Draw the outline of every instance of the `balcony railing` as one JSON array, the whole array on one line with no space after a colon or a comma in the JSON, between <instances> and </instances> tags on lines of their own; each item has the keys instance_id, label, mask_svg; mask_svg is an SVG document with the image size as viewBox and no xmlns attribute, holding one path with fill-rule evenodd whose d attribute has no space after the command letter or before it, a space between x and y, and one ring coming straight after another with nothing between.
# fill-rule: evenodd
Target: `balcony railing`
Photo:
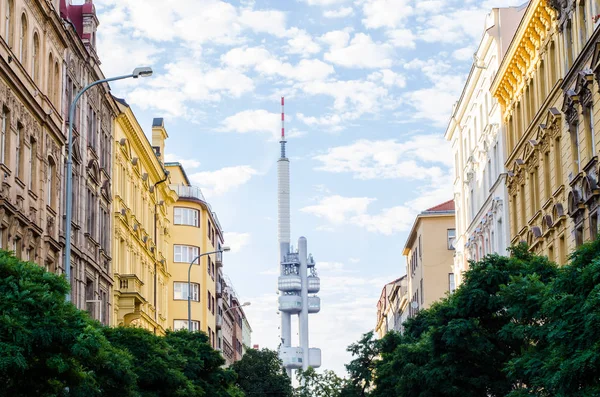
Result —
<instances>
[{"instance_id":1,"label":"balcony railing","mask_svg":"<svg viewBox=\"0 0 600 397\"><path fill-rule=\"evenodd\" d=\"M198 187L173 184L169 187L176 192L179 197L184 198L191 198L198 199L204 202L207 202L200 188Z\"/></svg>"}]
</instances>

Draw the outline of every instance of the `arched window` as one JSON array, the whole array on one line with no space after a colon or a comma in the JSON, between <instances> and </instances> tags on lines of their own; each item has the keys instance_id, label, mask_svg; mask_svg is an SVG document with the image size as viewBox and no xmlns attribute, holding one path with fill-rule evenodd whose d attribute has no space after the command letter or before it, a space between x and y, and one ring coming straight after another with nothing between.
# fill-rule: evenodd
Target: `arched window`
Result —
<instances>
[{"instance_id":1,"label":"arched window","mask_svg":"<svg viewBox=\"0 0 600 397\"><path fill-rule=\"evenodd\" d=\"M54 67L54 61L52 53L49 54L48 65L48 69L47 90L47 96L51 99L49 100L54 101L54 70L53 65Z\"/></svg>"},{"instance_id":2,"label":"arched window","mask_svg":"<svg viewBox=\"0 0 600 397\"><path fill-rule=\"evenodd\" d=\"M60 108L60 96L61 92L60 85L60 70L58 61L56 61L54 67L54 98L57 108Z\"/></svg>"},{"instance_id":3,"label":"arched window","mask_svg":"<svg viewBox=\"0 0 600 397\"><path fill-rule=\"evenodd\" d=\"M30 142L30 147L29 170L29 176L28 185L29 189L35 192L37 185L36 181L37 175L37 143L35 139L31 137Z\"/></svg>"},{"instance_id":4,"label":"arched window","mask_svg":"<svg viewBox=\"0 0 600 397\"><path fill-rule=\"evenodd\" d=\"M583 0L578 7L579 16L578 14L579 32L579 48L581 49L584 47L587 40L587 18L585 6L585 2Z\"/></svg>"},{"instance_id":5,"label":"arched window","mask_svg":"<svg viewBox=\"0 0 600 397\"><path fill-rule=\"evenodd\" d=\"M28 31L28 27L26 15L22 13L21 22L21 26L19 38L19 60L22 65L26 65L27 61L27 51Z\"/></svg>"},{"instance_id":6,"label":"arched window","mask_svg":"<svg viewBox=\"0 0 600 397\"><path fill-rule=\"evenodd\" d=\"M13 42L14 20L14 4L13 0L6 0L5 26L5 35L4 37L9 47L13 47Z\"/></svg>"},{"instance_id":7,"label":"arched window","mask_svg":"<svg viewBox=\"0 0 600 397\"><path fill-rule=\"evenodd\" d=\"M48 157L48 171L47 175L46 194L46 204L51 207L55 206L54 205L54 193L53 189L55 177L56 170L56 166L54 161L52 157Z\"/></svg>"},{"instance_id":8,"label":"arched window","mask_svg":"<svg viewBox=\"0 0 600 397\"><path fill-rule=\"evenodd\" d=\"M541 62L540 63L539 70L538 75L539 73L539 78L540 86L539 84L540 96L540 103L543 103L546 97L546 88L545 81L546 77L545 72L545 66L543 61Z\"/></svg>"},{"instance_id":9,"label":"arched window","mask_svg":"<svg viewBox=\"0 0 600 397\"><path fill-rule=\"evenodd\" d=\"M35 32L33 37L33 41L32 62L32 78L35 82L39 84L39 37L37 33L38 32Z\"/></svg>"},{"instance_id":10,"label":"arched window","mask_svg":"<svg viewBox=\"0 0 600 397\"><path fill-rule=\"evenodd\" d=\"M556 50L554 40L550 45L548 65L550 70L550 78L548 86L551 90L553 88L557 80L557 69L558 61L556 58Z\"/></svg>"}]
</instances>

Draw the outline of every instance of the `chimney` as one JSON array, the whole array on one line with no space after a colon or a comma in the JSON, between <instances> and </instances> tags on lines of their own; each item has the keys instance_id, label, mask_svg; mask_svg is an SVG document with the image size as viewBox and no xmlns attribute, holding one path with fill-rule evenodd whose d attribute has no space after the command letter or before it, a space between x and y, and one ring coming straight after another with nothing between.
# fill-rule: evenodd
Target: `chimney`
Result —
<instances>
[{"instance_id":1,"label":"chimney","mask_svg":"<svg viewBox=\"0 0 600 397\"><path fill-rule=\"evenodd\" d=\"M152 146L155 153L160 162L164 165L164 156L165 140L169 137L164 126L164 118L154 118L152 125Z\"/></svg>"}]
</instances>

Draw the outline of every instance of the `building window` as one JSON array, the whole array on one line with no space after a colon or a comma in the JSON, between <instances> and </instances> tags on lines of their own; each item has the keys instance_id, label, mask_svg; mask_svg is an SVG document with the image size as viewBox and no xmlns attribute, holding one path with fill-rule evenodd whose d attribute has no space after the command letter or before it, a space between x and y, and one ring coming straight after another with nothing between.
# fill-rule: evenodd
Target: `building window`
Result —
<instances>
[{"instance_id":1,"label":"building window","mask_svg":"<svg viewBox=\"0 0 600 397\"><path fill-rule=\"evenodd\" d=\"M46 204L52 208L53 208L55 203L54 196L54 183L56 172L56 168L55 163L52 157L48 157L48 171L46 187Z\"/></svg>"},{"instance_id":2,"label":"building window","mask_svg":"<svg viewBox=\"0 0 600 397\"><path fill-rule=\"evenodd\" d=\"M456 288L455 283L455 278L454 273L449 273L448 277L449 285L449 290L450 294L454 293Z\"/></svg>"},{"instance_id":3,"label":"building window","mask_svg":"<svg viewBox=\"0 0 600 397\"><path fill-rule=\"evenodd\" d=\"M545 69L544 62L542 61L540 62L539 71L540 78L539 81L539 90L541 95L540 100L543 104L545 97L546 99L546 89L545 82L546 78L545 73Z\"/></svg>"},{"instance_id":4,"label":"building window","mask_svg":"<svg viewBox=\"0 0 600 397\"><path fill-rule=\"evenodd\" d=\"M559 257L560 263L561 265L566 263L566 254L565 239L564 235L561 235L559 239Z\"/></svg>"},{"instance_id":5,"label":"building window","mask_svg":"<svg viewBox=\"0 0 600 397\"><path fill-rule=\"evenodd\" d=\"M579 122L570 128L571 142L572 153L573 161L573 170L575 174L579 173L581 164L580 161L580 154L579 131Z\"/></svg>"},{"instance_id":6,"label":"building window","mask_svg":"<svg viewBox=\"0 0 600 397\"><path fill-rule=\"evenodd\" d=\"M88 188L87 193L86 228L86 233L94 240L96 236L95 234L96 224L96 214L97 208L96 197L92 190Z\"/></svg>"},{"instance_id":7,"label":"building window","mask_svg":"<svg viewBox=\"0 0 600 397\"><path fill-rule=\"evenodd\" d=\"M531 212L531 216L536 213L539 204L538 199L538 179L537 175L538 173L536 166L530 174L530 196L531 204L530 202Z\"/></svg>"},{"instance_id":8,"label":"building window","mask_svg":"<svg viewBox=\"0 0 600 397\"><path fill-rule=\"evenodd\" d=\"M190 263L196 259L194 263L198 263L197 262L197 258L199 254L199 249L198 247L183 245L174 245L174 262L181 263Z\"/></svg>"},{"instance_id":9,"label":"building window","mask_svg":"<svg viewBox=\"0 0 600 397\"><path fill-rule=\"evenodd\" d=\"M55 61L54 70L54 80L53 78L54 85L54 95L53 95L55 103L58 109L59 107L60 109L60 95L61 91L60 86L61 88L60 81L60 70L59 65L57 61ZM49 65L49 69L51 68ZM50 89L49 92L50 94Z\"/></svg>"},{"instance_id":10,"label":"building window","mask_svg":"<svg viewBox=\"0 0 600 397\"><path fill-rule=\"evenodd\" d=\"M555 139L554 152L554 162L555 176L556 182L555 191L562 183L562 165L561 161L562 161L560 150L560 136Z\"/></svg>"},{"instance_id":11,"label":"building window","mask_svg":"<svg viewBox=\"0 0 600 397\"><path fill-rule=\"evenodd\" d=\"M1 119L0 152L0 162L5 163L7 150L6 143L6 139L10 130L10 125L9 112L7 108L3 106L2 110Z\"/></svg>"},{"instance_id":12,"label":"building window","mask_svg":"<svg viewBox=\"0 0 600 397\"><path fill-rule=\"evenodd\" d=\"M33 37L33 41L32 64L32 78L39 86L39 37L37 33L35 33Z\"/></svg>"},{"instance_id":13,"label":"building window","mask_svg":"<svg viewBox=\"0 0 600 397\"><path fill-rule=\"evenodd\" d=\"M19 39L19 60L22 65L26 65L27 61L27 49L28 37L27 39L28 28L27 19L25 14L22 14L21 23L21 27Z\"/></svg>"},{"instance_id":14,"label":"building window","mask_svg":"<svg viewBox=\"0 0 600 397\"><path fill-rule=\"evenodd\" d=\"M581 225L576 226L575 231L575 241L576 247L580 247L583 243L584 241L583 228L583 224L579 224Z\"/></svg>"},{"instance_id":15,"label":"building window","mask_svg":"<svg viewBox=\"0 0 600 397\"><path fill-rule=\"evenodd\" d=\"M596 145L594 133L594 123L593 108L593 104L584 108L584 118L586 122L586 126L585 126L587 138L589 140L588 145L588 150L589 158L595 157L596 153Z\"/></svg>"},{"instance_id":16,"label":"building window","mask_svg":"<svg viewBox=\"0 0 600 397\"><path fill-rule=\"evenodd\" d=\"M174 300L188 300L188 284L184 282L174 282ZM191 283L191 300L198 302L200 301L199 290L199 284L195 283Z\"/></svg>"},{"instance_id":17,"label":"building window","mask_svg":"<svg viewBox=\"0 0 600 397\"><path fill-rule=\"evenodd\" d=\"M189 324L187 320L174 320L174 329L175 331L182 330L188 330L188 324ZM200 325L198 321L192 320L191 323L191 327L192 331L196 332L200 329L199 325Z\"/></svg>"},{"instance_id":18,"label":"building window","mask_svg":"<svg viewBox=\"0 0 600 397\"><path fill-rule=\"evenodd\" d=\"M29 175L28 186L29 190L35 191L34 190L36 186L35 181L36 183L37 165L37 145L36 141L32 138L30 142L30 146L29 171Z\"/></svg>"},{"instance_id":19,"label":"building window","mask_svg":"<svg viewBox=\"0 0 600 397\"><path fill-rule=\"evenodd\" d=\"M174 207L174 225L187 225L192 226L199 227L199 211L194 209L178 207Z\"/></svg>"},{"instance_id":20,"label":"building window","mask_svg":"<svg viewBox=\"0 0 600 397\"><path fill-rule=\"evenodd\" d=\"M597 239L598 234L598 219L599 213L597 212L591 215L590 216L590 238L592 241Z\"/></svg>"},{"instance_id":21,"label":"building window","mask_svg":"<svg viewBox=\"0 0 600 397\"><path fill-rule=\"evenodd\" d=\"M447 249L449 250L453 250L455 249L454 245L454 241L456 237L456 229L448 229L447 232Z\"/></svg>"},{"instance_id":22,"label":"building window","mask_svg":"<svg viewBox=\"0 0 600 397\"><path fill-rule=\"evenodd\" d=\"M207 291L207 306L209 311L211 311L211 296L212 296L210 291Z\"/></svg>"},{"instance_id":23,"label":"building window","mask_svg":"<svg viewBox=\"0 0 600 397\"><path fill-rule=\"evenodd\" d=\"M544 154L544 160L543 164L544 170L544 183L545 195L546 199L550 199L552 193L551 190L550 168L550 154L547 150Z\"/></svg>"},{"instance_id":24,"label":"building window","mask_svg":"<svg viewBox=\"0 0 600 397\"><path fill-rule=\"evenodd\" d=\"M9 47L13 47L13 39L14 17L14 5L13 0L7 0L6 3L5 26L5 39Z\"/></svg>"},{"instance_id":25,"label":"building window","mask_svg":"<svg viewBox=\"0 0 600 397\"><path fill-rule=\"evenodd\" d=\"M424 303L424 285L423 278L421 278L420 281L420 289L421 301L420 299L422 306ZM419 294L419 291L417 291L417 294Z\"/></svg>"},{"instance_id":26,"label":"building window","mask_svg":"<svg viewBox=\"0 0 600 397\"><path fill-rule=\"evenodd\" d=\"M555 261L554 252L554 248L551 244L548 248L548 259L553 262Z\"/></svg>"},{"instance_id":27,"label":"building window","mask_svg":"<svg viewBox=\"0 0 600 397\"><path fill-rule=\"evenodd\" d=\"M565 71L572 65L574 56L573 55L574 48L573 41L573 34L572 23L570 19L566 24L565 43L565 48L566 54L565 58L566 64Z\"/></svg>"},{"instance_id":28,"label":"building window","mask_svg":"<svg viewBox=\"0 0 600 397\"><path fill-rule=\"evenodd\" d=\"M581 1L578 8L579 16L579 47L582 49L585 45L587 38L587 19L585 5L585 1Z\"/></svg>"},{"instance_id":29,"label":"building window","mask_svg":"<svg viewBox=\"0 0 600 397\"><path fill-rule=\"evenodd\" d=\"M17 127L16 145L15 162L15 174L17 178L23 180L21 172L22 172L22 168L21 163L23 156L23 144L22 140L23 136L23 126L19 123Z\"/></svg>"},{"instance_id":30,"label":"building window","mask_svg":"<svg viewBox=\"0 0 600 397\"><path fill-rule=\"evenodd\" d=\"M525 227L527 222L526 221L526 197L525 185L523 184L521 185L520 194L520 200L521 224L521 228Z\"/></svg>"}]
</instances>

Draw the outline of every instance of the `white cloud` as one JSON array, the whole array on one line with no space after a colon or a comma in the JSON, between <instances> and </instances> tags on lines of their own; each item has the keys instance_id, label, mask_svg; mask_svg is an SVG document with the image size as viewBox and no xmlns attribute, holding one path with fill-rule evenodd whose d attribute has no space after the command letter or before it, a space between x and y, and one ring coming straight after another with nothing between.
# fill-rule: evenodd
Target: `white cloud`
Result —
<instances>
[{"instance_id":1,"label":"white cloud","mask_svg":"<svg viewBox=\"0 0 600 397\"><path fill-rule=\"evenodd\" d=\"M314 41L312 36L303 29L294 28L288 29L287 36L291 38L287 41L288 45L287 52L291 54L299 54L305 56L318 53L321 51L320 45Z\"/></svg>"},{"instance_id":2,"label":"white cloud","mask_svg":"<svg viewBox=\"0 0 600 397\"><path fill-rule=\"evenodd\" d=\"M331 10L327 10L323 12L323 16L326 18L344 18L353 15L354 11L352 7L340 7L342 8Z\"/></svg>"},{"instance_id":3,"label":"white cloud","mask_svg":"<svg viewBox=\"0 0 600 397\"><path fill-rule=\"evenodd\" d=\"M307 4L311 5L320 6L328 6L345 3L349 1L350 0L304 0Z\"/></svg>"},{"instance_id":4,"label":"white cloud","mask_svg":"<svg viewBox=\"0 0 600 397\"><path fill-rule=\"evenodd\" d=\"M236 253L241 251L244 246L248 245L251 237L249 233L225 232L224 237L225 245L230 247L232 253Z\"/></svg>"},{"instance_id":5,"label":"white cloud","mask_svg":"<svg viewBox=\"0 0 600 397\"><path fill-rule=\"evenodd\" d=\"M360 258L356 258L353 257L349 258L349 261L352 263L358 263L360 262Z\"/></svg>"},{"instance_id":6,"label":"white cloud","mask_svg":"<svg viewBox=\"0 0 600 397\"><path fill-rule=\"evenodd\" d=\"M336 195L323 198L318 204L305 207L301 209L302 212L309 213L321 218L324 218L335 224L342 224L348 217L352 217L364 213L371 202L375 201L375 198L359 197L349 198Z\"/></svg>"},{"instance_id":7,"label":"white cloud","mask_svg":"<svg viewBox=\"0 0 600 397\"><path fill-rule=\"evenodd\" d=\"M372 73L367 77L368 80L373 81L380 82L387 86L396 86L401 88L406 86L406 80L404 76L394 72L389 69L384 69L380 71Z\"/></svg>"},{"instance_id":8,"label":"white cloud","mask_svg":"<svg viewBox=\"0 0 600 397\"><path fill-rule=\"evenodd\" d=\"M430 15L426 18L424 25L418 31L419 39L431 43L435 42L440 43L454 44L459 43L470 43L480 38L483 34L485 15L490 10L479 8L465 8L455 10L450 12Z\"/></svg>"},{"instance_id":9,"label":"white cloud","mask_svg":"<svg viewBox=\"0 0 600 397\"><path fill-rule=\"evenodd\" d=\"M379 28L383 27L394 28L400 25L400 23L413 13L413 9L409 4L409 0L369 0L363 3L363 12L365 17L362 21L365 27L370 28Z\"/></svg>"},{"instance_id":10,"label":"white cloud","mask_svg":"<svg viewBox=\"0 0 600 397\"><path fill-rule=\"evenodd\" d=\"M420 0L415 3L415 8L417 12L426 13L440 12L444 11L444 8L446 5L445 1L439 0ZM494 5L494 7L498 7L498 5ZM493 0L496 1L498 0ZM517 0L520 1L522 0Z\"/></svg>"},{"instance_id":11,"label":"white cloud","mask_svg":"<svg viewBox=\"0 0 600 397\"><path fill-rule=\"evenodd\" d=\"M313 157L322 164L316 169L328 172L337 173L351 173L355 178L364 180L375 179L394 179L398 178L422 180L434 180L440 178L445 174L445 170L452 166L453 160L447 143L441 135L419 135L400 143L395 140L360 140L348 145L331 148L326 153Z\"/></svg>"},{"instance_id":12,"label":"white cloud","mask_svg":"<svg viewBox=\"0 0 600 397\"><path fill-rule=\"evenodd\" d=\"M389 44L383 43L375 43L370 36L364 33L356 33L348 45L342 47L332 46L329 51L325 55L325 60L344 67L353 68L389 68L393 62L393 49Z\"/></svg>"},{"instance_id":13,"label":"white cloud","mask_svg":"<svg viewBox=\"0 0 600 397\"><path fill-rule=\"evenodd\" d=\"M416 46L415 40L416 38L412 31L409 29L395 29L391 30L387 30L386 34L390 43L396 47L403 48L415 48Z\"/></svg>"},{"instance_id":14,"label":"white cloud","mask_svg":"<svg viewBox=\"0 0 600 397\"><path fill-rule=\"evenodd\" d=\"M468 46L466 47L460 48L454 51L453 51L452 55L454 59L461 61L472 61L473 59L473 55L475 52L475 50L473 46Z\"/></svg>"},{"instance_id":15,"label":"white cloud","mask_svg":"<svg viewBox=\"0 0 600 397\"><path fill-rule=\"evenodd\" d=\"M198 161L194 159L183 159L171 153L167 153L164 158L165 162L177 162L182 164L184 168L189 170L190 169L198 168L199 167L201 163Z\"/></svg>"},{"instance_id":16,"label":"white cloud","mask_svg":"<svg viewBox=\"0 0 600 397\"><path fill-rule=\"evenodd\" d=\"M238 166L227 167L212 171L206 171L194 173L189 175L190 180L196 185L201 187L206 196L218 196L234 189L248 182L253 176L259 174L256 170L250 166L246 165L242 165Z\"/></svg>"},{"instance_id":17,"label":"white cloud","mask_svg":"<svg viewBox=\"0 0 600 397\"><path fill-rule=\"evenodd\" d=\"M286 18L284 12L272 10L254 10L244 9L240 14L239 21L245 26L258 33L267 33L279 37L286 35Z\"/></svg>"},{"instance_id":18,"label":"white cloud","mask_svg":"<svg viewBox=\"0 0 600 397\"><path fill-rule=\"evenodd\" d=\"M342 30L331 31L324 34L318 39L329 45L331 48L336 49L346 47L350 39L350 29Z\"/></svg>"},{"instance_id":19,"label":"white cloud","mask_svg":"<svg viewBox=\"0 0 600 397\"><path fill-rule=\"evenodd\" d=\"M260 73L269 76L278 76L287 79L299 81L305 81L320 80L324 79L335 72L334 67L318 59L302 59L299 63L295 65L282 61L274 56L268 51L261 47L239 47L230 50L225 54L221 56L221 62L231 67L244 68L251 68Z\"/></svg>"},{"instance_id":20,"label":"white cloud","mask_svg":"<svg viewBox=\"0 0 600 397\"><path fill-rule=\"evenodd\" d=\"M391 235L395 233L408 230L412 224L413 219L416 211L411 208L404 206L398 206L382 210L380 213L372 215L367 212L369 205L376 200L375 198L363 197L345 197L337 195L323 197L317 204L301 208L301 211L326 220L335 225L340 225L349 224L363 228L370 232L378 233L386 235Z\"/></svg>"}]
</instances>

